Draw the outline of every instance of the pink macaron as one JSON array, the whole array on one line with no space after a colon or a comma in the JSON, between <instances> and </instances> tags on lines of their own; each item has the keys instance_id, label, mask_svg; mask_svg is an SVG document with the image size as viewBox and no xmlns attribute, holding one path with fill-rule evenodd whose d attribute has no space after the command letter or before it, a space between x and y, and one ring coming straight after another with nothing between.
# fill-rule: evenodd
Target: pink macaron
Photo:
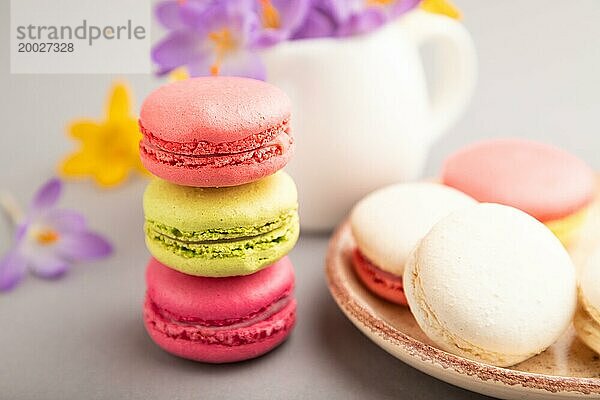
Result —
<instances>
[{"instance_id":1,"label":"pink macaron","mask_svg":"<svg viewBox=\"0 0 600 400\"><path fill-rule=\"evenodd\" d=\"M443 183L467 194L481 202L499 203L517 208L529 214L545 224L565 245L569 245L577 237L587 217L587 212L596 195L596 179L594 171L582 160L564 150L548 144L522 139L493 139L479 142L463 148L446 159L441 174Z\"/></svg>"},{"instance_id":2,"label":"pink macaron","mask_svg":"<svg viewBox=\"0 0 600 400\"><path fill-rule=\"evenodd\" d=\"M591 202L594 196L595 184L595 176L593 171L584 161L565 151L549 144L516 138L502 138L482 141L466 147L453 154L445 160L441 175L443 183L462 191L481 202L491 202L512 206L528 213L542 222L560 219L580 210Z\"/></svg>"},{"instance_id":3,"label":"pink macaron","mask_svg":"<svg viewBox=\"0 0 600 400\"><path fill-rule=\"evenodd\" d=\"M262 81L237 77L200 77L168 84L153 91L142 104L139 123L143 138L140 144L140 152L143 165L154 175L180 185L202 187L235 186L251 182L272 174L285 166L293 153L293 141L290 131L290 100L279 88Z\"/></svg>"},{"instance_id":4,"label":"pink macaron","mask_svg":"<svg viewBox=\"0 0 600 400\"><path fill-rule=\"evenodd\" d=\"M269 267L251 275L221 278L211 278L186 275L169 268L152 258L149 263L146 272L147 290L144 309L144 320L147 331L155 343L169 353L192 360L213 363L225 363L255 358L271 350L283 342L291 332L295 324L296 314L296 301L293 296L294 274L290 260L286 256Z\"/></svg>"}]
</instances>

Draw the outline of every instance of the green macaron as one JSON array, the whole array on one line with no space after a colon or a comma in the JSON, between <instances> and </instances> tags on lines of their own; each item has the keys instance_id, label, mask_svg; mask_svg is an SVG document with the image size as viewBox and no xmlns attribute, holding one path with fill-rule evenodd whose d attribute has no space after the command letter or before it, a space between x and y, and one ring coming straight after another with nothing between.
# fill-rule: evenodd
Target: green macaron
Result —
<instances>
[{"instance_id":1,"label":"green macaron","mask_svg":"<svg viewBox=\"0 0 600 400\"><path fill-rule=\"evenodd\" d=\"M143 205L145 216L145 230L147 247L152 255L162 263L185 274L213 277L220 277L251 274L273 263L288 253L296 243L299 233L297 191L293 180L285 173L281 171L258 181L239 186L219 188L203 188L180 186L155 178L148 186L144 194Z\"/></svg>"}]
</instances>

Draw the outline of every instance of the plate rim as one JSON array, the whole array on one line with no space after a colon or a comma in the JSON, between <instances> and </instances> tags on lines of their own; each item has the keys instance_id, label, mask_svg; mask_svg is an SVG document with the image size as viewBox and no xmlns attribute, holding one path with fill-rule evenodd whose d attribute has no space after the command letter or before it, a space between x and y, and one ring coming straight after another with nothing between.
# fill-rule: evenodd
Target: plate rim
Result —
<instances>
[{"instance_id":1,"label":"plate rim","mask_svg":"<svg viewBox=\"0 0 600 400\"><path fill-rule=\"evenodd\" d=\"M345 314L350 315L382 340L400 348L407 356L423 363L429 363L436 369L447 372L449 370L463 377L475 378L482 383L492 381L509 387L520 386L530 389L541 390L551 394L562 393L576 393L585 395L600 394L600 379L588 377L570 377L535 373L513 370L471 360L452 354L422 342L410 336L395 328L383 319L369 311L370 307L354 294L343 284L341 276L336 265L340 258L339 243L344 234L351 234L349 220L345 219L336 229L329 242L326 255L325 266L328 288L335 301Z\"/></svg>"}]
</instances>

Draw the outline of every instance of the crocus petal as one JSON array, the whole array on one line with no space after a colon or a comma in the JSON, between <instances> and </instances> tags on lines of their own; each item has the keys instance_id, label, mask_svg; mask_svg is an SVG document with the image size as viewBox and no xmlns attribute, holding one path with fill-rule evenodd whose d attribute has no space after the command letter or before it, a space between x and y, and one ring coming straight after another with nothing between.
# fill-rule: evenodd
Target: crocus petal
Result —
<instances>
[{"instance_id":1,"label":"crocus petal","mask_svg":"<svg viewBox=\"0 0 600 400\"><path fill-rule=\"evenodd\" d=\"M98 135L99 130L100 131L101 127L98 123L92 120L87 119L83 119L72 122L68 130L72 138L86 140Z\"/></svg>"},{"instance_id":2,"label":"crocus petal","mask_svg":"<svg viewBox=\"0 0 600 400\"><path fill-rule=\"evenodd\" d=\"M227 0L222 2L226 8L227 13L231 15L244 15L253 13L255 8L256 0Z\"/></svg>"},{"instance_id":3,"label":"crocus petal","mask_svg":"<svg viewBox=\"0 0 600 400\"><path fill-rule=\"evenodd\" d=\"M190 77L211 76L211 67L213 63L208 57L203 57L192 61L187 64L187 70L190 76Z\"/></svg>"},{"instance_id":4,"label":"crocus petal","mask_svg":"<svg viewBox=\"0 0 600 400\"><path fill-rule=\"evenodd\" d=\"M390 17L393 18L401 15L414 8L419 4L420 0L397 0L395 4L391 7Z\"/></svg>"},{"instance_id":5,"label":"crocus petal","mask_svg":"<svg viewBox=\"0 0 600 400\"><path fill-rule=\"evenodd\" d=\"M51 279L60 277L70 269L70 263L57 255L44 252L44 254L40 254L32 253L27 255L27 263L32 273L42 278Z\"/></svg>"},{"instance_id":6,"label":"crocus petal","mask_svg":"<svg viewBox=\"0 0 600 400\"><path fill-rule=\"evenodd\" d=\"M263 27L261 23L261 28L254 43L254 48L263 48L271 46L290 37L303 22L309 10L310 0L272 0L271 4L277 11L279 18L280 26L276 28ZM263 13L259 6L259 14Z\"/></svg>"},{"instance_id":7,"label":"crocus petal","mask_svg":"<svg viewBox=\"0 0 600 400\"><path fill-rule=\"evenodd\" d=\"M258 17L254 11L250 8L247 12L242 12L244 9L244 3L248 8L249 5L240 0L235 0L234 4L240 4L238 8L231 8L232 3L225 3L229 5L223 15L215 15L214 19L211 23L212 27L211 31L218 30L227 29L234 34L238 47L243 48L247 47L253 43L259 32L260 24Z\"/></svg>"},{"instance_id":8,"label":"crocus petal","mask_svg":"<svg viewBox=\"0 0 600 400\"><path fill-rule=\"evenodd\" d=\"M382 26L386 21L386 15L380 10L371 8L361 11L360 13L354 14L339 26L336 32L337 36L343 37L365 33L370 32Z\"/></svg>"},{"instance_id":9,"label":"crocus petal","mask_svg":"<svg viewBox=\"0 0 600 400\"><path fill-rule=\"evenodd\" d=\"M130 110L131 106L129 93L127 88L123 83L118 83L113 85L109 99L107 109L107 115L109 120L124 120L130 118Z\"/></svg>"},{"instance_id":10,"label":"crocus petal","mask_svg":"<svg viewBox=\"0 0 600 400\"><path fill-rule=\"evenodd\" d=\"M74 153L67 156L60 165L59 167L61 175L69 177L78 177L90 174L94 169L95 162L95 158L89 153L84 151L78 151Z\"/></svg>"},{"instance_id":11,"label":"crocus petal","mask_svg":"<svg viewBox=\"0 0 600 400\"><path fill-rule=\"evenodd\" d=\"M15 243L17 243L21 241L26 235L30 225L30 221L32 220L31 216L28 216L21 222L16 226L15 231L14 237Z\"/></svg>"},{"instance_id":12,"label":"crocus petal","mask_svg":"<svg viewBox=\"0 0 600 400\"><path fill-rule=\"evenodd\" d=\"M21 281L25 274L27 264L24 257L17 249L14 249L6 254L0 261L0 291L7 291L12 289Z\"/></svg>"},{"instance_id":13,"label":"crocus petal","mask_svg":"<svg viewBox=\"0 0 600 400\"><path fill-rule=\"evenodd\" d=\"M220 2L212 2L204 0L188 0L178 5L178 14L183 26L186 28L195 28L201 30L204 21L205 23L209 17L207 13L216 7L218 7Z\"/></svg>"},{"instance_id":14,"label":"crocus petal","mask_svg":"<svg viewBox=\"0 0 600 400\"><path fill-rule=\"evenodd\" d=\"M223 61L219 70L219 75L224 76L240 76L263 80L266 78L266 71L264 65L261 60L260 56L248 50L240 50L233 54L229 54ZM188 65L188 69L191 76L210 76L212 63L207 59L201 59Z\"/></svg>"},{"instance_id":15,"label":"crocus petal","mask_svg":"<svg viewBox=\"0 0 600 400\"><path fill-rule=\"evenodd\" d=\"M180 66L185 65L203 56L202 45L201 39L196 35L191 32L176 31L170 34L153 48L152 53L152 59L159 67L162 72L168 72Z\"/></svg>"},{"instance_id":16,"label":"crocus petal","mask_svg":"<svg viewBox=\"0 0 600 400\"><path fill-rule=\"evenodd\" d=\"M40 222L42 225L50 227L59 233L76 233L85 231L87 226L84 216L75 211L66 209L53 209L41 218Z\"/></svg>"},{"instance_id":17,"label":"crocus petal","mask_svg":"<svg viewBox=\"0 0 600 400\"><path fill-rule=\"evenodd\" d=\"M181 4L176 0L168 0L157 4L155 8L155 15L158 22L167 29L172 30L176 30L184 28L185 26L181 19L180 10Z\"/></svg>"},{"instance_id":18,"label":"crocus petal","mask_svg":"<svg viewBox=\"0 0 600 400\"><path fill-rule=\"evenodd\" d=\"M226 27L231 28L237 31L239 29L234 25L245 18L251 18L256 16L252 9L252 5L255 0L235 0L203 1L202 6L197 5L198 1L192 2L188 0L182 6L180 14L187 28L193 30L197 35L202 37L213 31L218 31Z\"/></svg>"},{"instance_id":19,"label":"crocus petal","mask_svg":"<svg viewBox=\"0 0 600 400\"><path fill-rule=\"evenodd\" d=\"M114 162L114 161L110 164L105 165L101 168L96 169L93 175L95 180L100 186L105 187L111 187L116 185L124 181L127 177L129 173L130 165L125 162Z\"/></svg>"},{"instance_id":20,"label":"crocus petal","mask_svg":"<svg viewBox=\"0 0 600 400\"><path fill-rule=\"evenodd\" d=\"M420 7L424 10L428 12L435 13L448 16L448 17L456 19L461 19L461 13L459 9L449 0L424 0L420 2Z\"/></svg>"},{"instance_id":21,"label":"crocus petal","mask_svg":"<svg viewBox=\"0 0 600 400\"><path fill-rule=\"evenodd\" d=\"M397 3L392 6L392 10L390 14L391 17L393 18L403 14L408 11L411 10L417 6L421 0L398 0L395 2Z\"/></svg>"},{"instance_id":22,"label":"crocus petal","mask_svg":"<svg viewBox=\"0 0 600 400\"><path fill-rule=\"evenodd\" d=\"M57 202L61 194L62 190L62 182L56 178L52 178L42 186L34 196L30 208L33 212L38 212L46 210L54 206Z\"/></svg>"},{"instance_id":23,"label":"crocus petal","mask_svg":"<svg viewBox=\"0 0 600 400\"><path fill-rule=\"evenodd\" d=\"M337 26L331 16L326 13L322 10L317 8L312 8L308 13L303 23L292 35L292 39L300 39L313 38L332 37Z\"/></svg>"},{"instance_id":24,"label":"crocus petal","mask_svg":"<svg viewBox=\"0 0 600 400\"><path fill-rule=\"evenodd\" d=\"M357 1L355 0L323 0L319 6L320 9L326 12L337 22L341 22L346 21L355 11L356 13ZM361 9L367 6L359 6L360 10Z\"/></svg>"},{"instance_id":25,"label":"crocus petal","mask_svg":"<svg viewBox=\"0 0 600 400\"><path fill-rule=\"evenodd\" d=\"M245 16L239 17L236 29L239 31L238 36L238 40L240 40L241 47L248 49L252 48L253 43L255 43L261 32L260 27L260 23L258 18L256 14L252 13Z\"/></svg>"},{"instance_id":26,"label":"crocus petal","mask_svg":"<svg viewBox=\"0 0 600 400\"><path fill-rule=\"evenodd\" d=\"M220 70L220 75L229 76L241 76L261 80L265 80L266 76L266 70L264 65L261 60L259 55L247 50L241 50L233 54L229 55L224 61Z\"/></svg>"},{"instance_id":27,"label":"crocus petal","mask_svg":"<svg viewBox=\"0 0 600 400\"><path fill-rule=\"evenodd\" d=\"M253 40L252 49L261 49L270 47L286 39L290 36L289 32L282 30L262 30L257 36L255 40Z\"/></svg>"},{"instance_id":28,"label":"crocus petal","mask_svg":"<svg viewBox=\"0 0 600 400\"><path fill-rule=\"evenodd\" d=\"M176 68L169 73L169 81L172 82L176 82L186 80L190 78L190 74L186 66Z\"/></svg>"},{"instance_id":29,"label":"crocus petal","mask_svg":"<svg viewBox=\"0 0 600 400\"><path fill-rule=\"evenodd\" d=\"M89 261L103 258L111 254L113 250L112 246L108 241L98 234L91 232L80 232L82 233L74 234L64 235L56 245L56 252L62 257L69 260L78 261Z\"/></svg>"},{"instance_id":30,"label":"crocus petal","mask_svg":"<svg viewBox=\"0 0 600 400\"><path fill-rule=\"evenodd\" d=\"M283 29L291 33L297 29L303 22L308 12L311 2L310 0L272 0L272 3L279 12Z\"/></svg>"}]
</instances>

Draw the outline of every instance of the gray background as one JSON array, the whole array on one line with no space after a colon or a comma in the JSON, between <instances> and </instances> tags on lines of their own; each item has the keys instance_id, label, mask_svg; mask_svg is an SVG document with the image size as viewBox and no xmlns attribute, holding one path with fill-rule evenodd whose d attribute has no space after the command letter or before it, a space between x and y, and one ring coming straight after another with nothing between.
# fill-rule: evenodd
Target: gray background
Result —
<instances>
[{"instance_id":1,"label":"gray background","mask_svg":"<svg viewBox=\"0 0 600 400\"><path fill-rule=\"evenodd\" d=\"M0 295L0 393L1 399L109 399L312 398L375 399L398 398L429 399L463 399L484 397L444 384L401 363L371 343L347 321L331 299L325 285L323 268L327 236L303 236L291 256L296 266L300 321L292 337L281 348L259 359L232 365L213 366L184 361L168 355L149 342L140 319L144 288L143 271L148 255L143 244L140 200L145 181L136 178L127 185L113 191L101 191L88 182L68 184L62 205L79 209L87 215L93 227L109 235L116 245L115 256L104 262L78 266L60 282L41 281L31 277L13 292ZM600 4L597 0L559 1L495 1L457 0L465 15L464 22L475 39L480 61L480 79L472 104L462 121L433 148L426 174L435 174L445 154L477 138L505 135L522 136L553 142L583 157L600 170L599 148L600 88ZM76 116L99 116L111 75L10 75L8 56L8 0L0 1L2 31L0 77L3 99L0 115L3 128L0 134L0 191L9 190L24 204L39 184L52 175L56 162L74 146L64 135L65 124ZM127 76L139 102L157 83L153 77ZM10 244L9 227L3 223L0 227L0 252Z\"/></svg>"}]
</instances>

